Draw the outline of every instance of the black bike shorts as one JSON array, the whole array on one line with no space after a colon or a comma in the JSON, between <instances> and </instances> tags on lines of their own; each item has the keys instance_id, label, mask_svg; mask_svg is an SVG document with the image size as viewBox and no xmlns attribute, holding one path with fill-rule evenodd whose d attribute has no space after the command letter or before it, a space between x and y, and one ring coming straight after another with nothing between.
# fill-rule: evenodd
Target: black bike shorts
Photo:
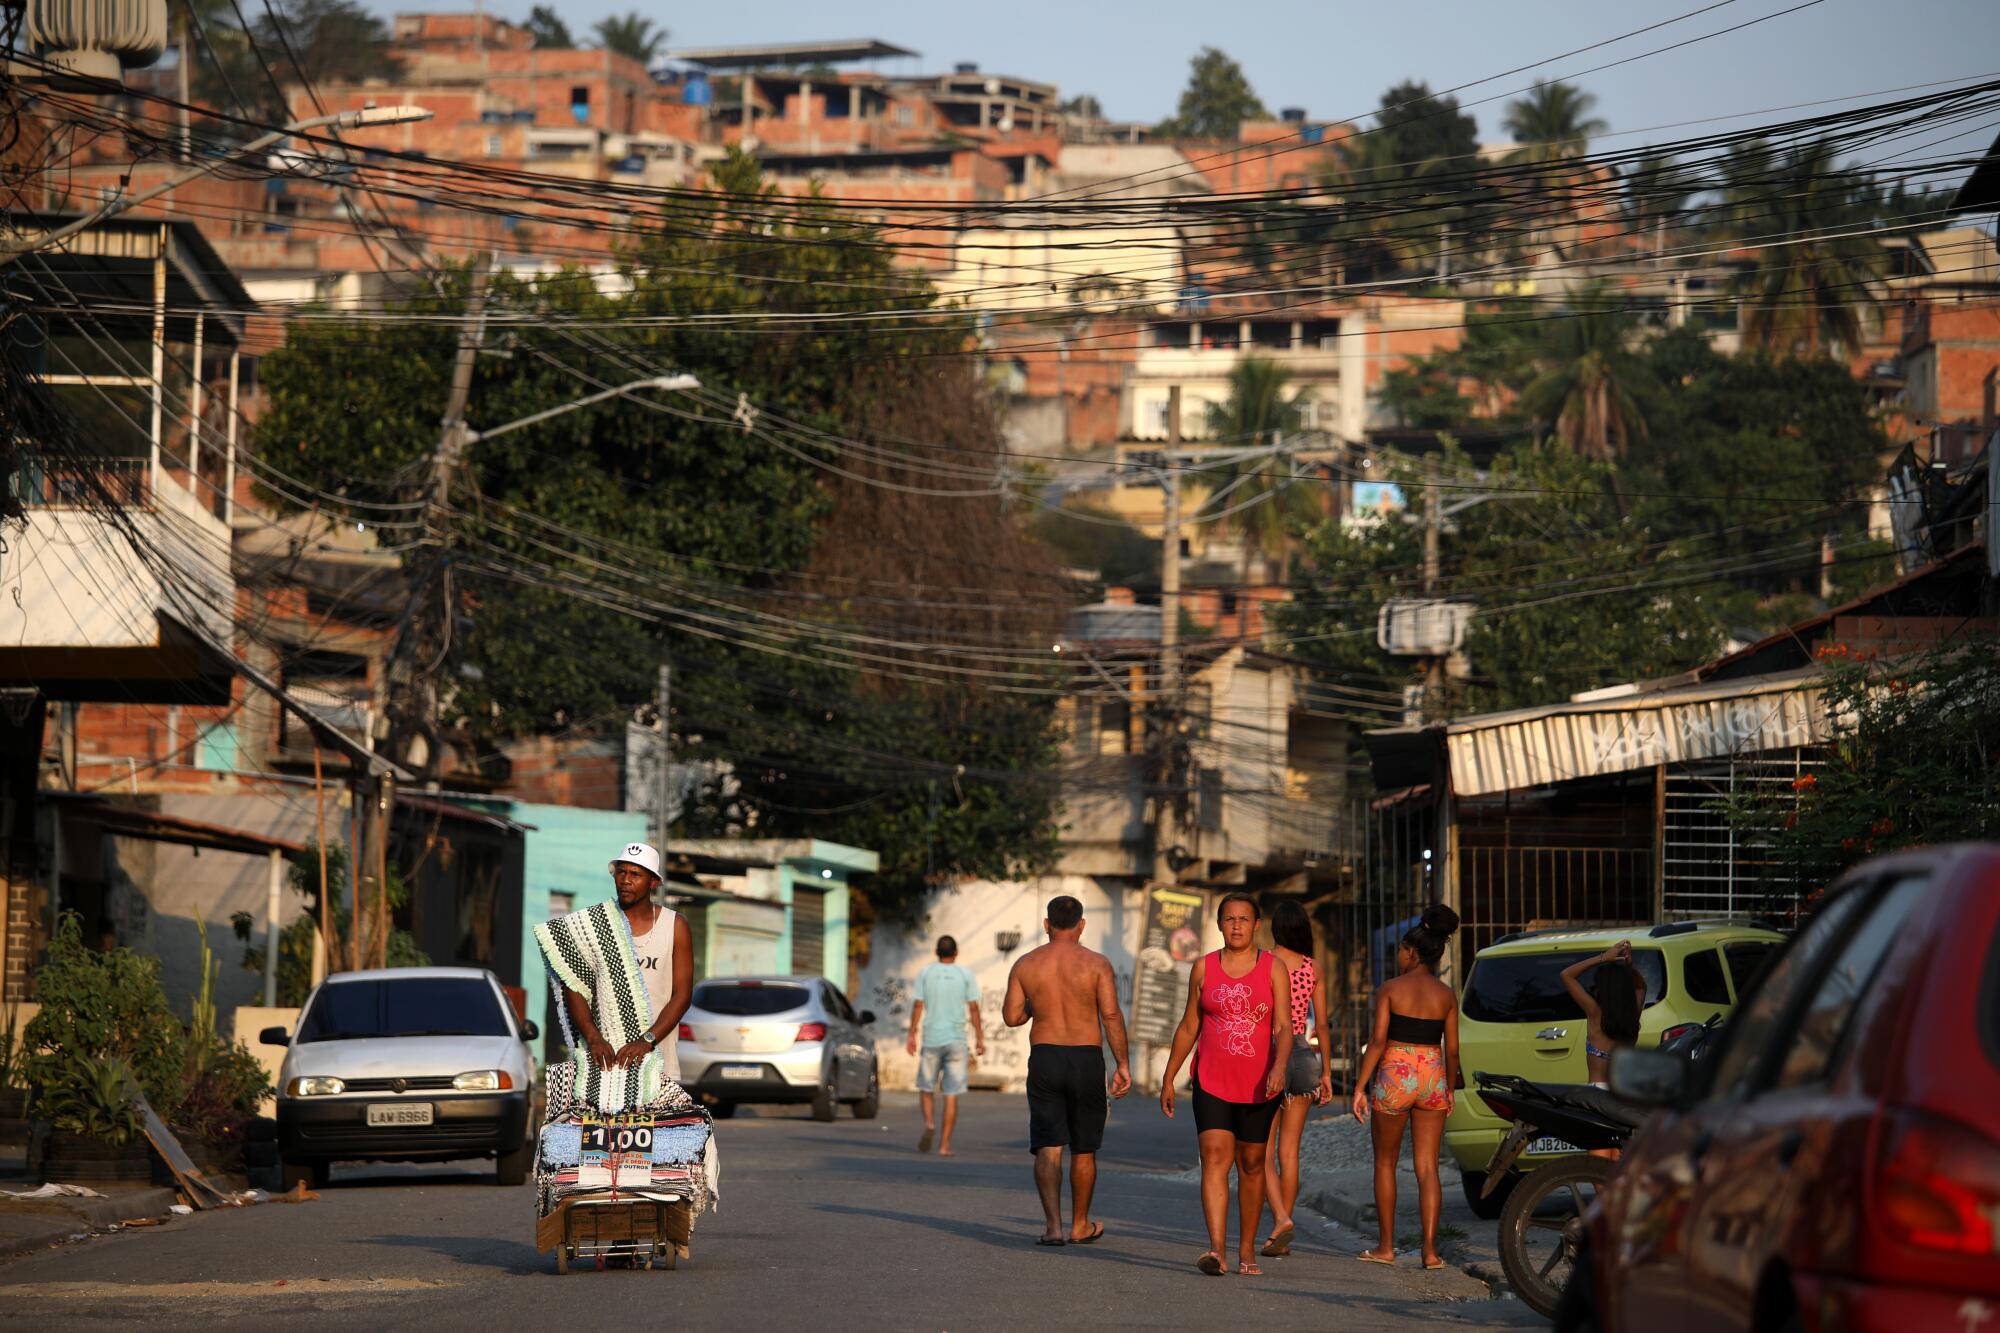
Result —
<instances>
[{"instance_id":1,"label":"black bike shorts","mask_svg":"<svg viewBox=\"0 0 2000 1333\"><path fill-rule=\"evenodd\" d=\"M1031 1046L1026 1086L1030 1117L1030 1150L1034 1153L1046 1148L1067 1147L1074 1153L1095 1153L1101 1145L1108 1112L1108 1099L1102 1047L1039 1044Z\"/></svg>"},{"instance_id":2,"label":"black bike shorts","mask_svg":"<svg viewBox=\"0 0 2000 1333\"><path fill-rule=\"evenodd\" d=\"M1282 1096L1256 1103L1239 1103L1226 1101L1202 1089L1197 1073L1193 1083L1193 1104L1197 1134L1217 1130L1230 1132L1240 1142L1265 1142L1269 1140L1272 1125L1282 1102Z\"/></svg>"}]
</instances>

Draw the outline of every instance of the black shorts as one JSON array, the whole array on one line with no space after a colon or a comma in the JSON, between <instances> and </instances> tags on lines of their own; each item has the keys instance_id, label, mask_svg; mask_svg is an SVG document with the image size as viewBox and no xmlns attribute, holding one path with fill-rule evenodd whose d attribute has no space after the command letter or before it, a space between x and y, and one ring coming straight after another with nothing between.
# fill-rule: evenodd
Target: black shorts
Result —
<instances>
[{"instance_id":1,"label":"black shorts","mask_svg":"<svg viewBox=\"0 0 2000 1333\"><path fill-rule=\"evenodd\" d=\"M1240 1142L1265 1142L1269 1139L1273 1122L1281 1105L1282 1097L1255 1103L1239 1103L1226 1101L1205 1091L1201 1086L1197 1074L1193 1084L1193 1104L1197 1134L1217 1130L1230 1132Z\"/></svg>"},{"instance_id":2,"label":"black shorts","mask_svg":"<svg viewBox=\"0 0 2000 1333\"><path fill-rule=\"evenodd\" d=\"M1031 1046L1026 1086L1030 1117L1030 1151L1064 1146L1079 1154L1095 1153L1101 1145L1109 1107L1102 1048L1095 1046L1063 1046L1039 1044Z\"/></svg>"}]
</instances>

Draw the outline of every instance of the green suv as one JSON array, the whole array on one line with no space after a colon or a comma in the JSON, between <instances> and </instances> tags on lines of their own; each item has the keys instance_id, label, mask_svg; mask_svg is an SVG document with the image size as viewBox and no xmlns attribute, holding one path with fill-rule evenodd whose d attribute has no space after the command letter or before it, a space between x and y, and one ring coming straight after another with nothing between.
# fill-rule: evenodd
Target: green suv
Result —
<instances>
[{"instance_id":1,"label":"green suv","mask_svg":"<svg viewBox=\"0 0 2000 1333\"><path fill-rule=\"evenodd\" d=\"M1676 1029L1728 1012L1783 936L1760 926L1674 922L1653 927L1552 929L1507 935L1476 954L1461 995L1459 1033L1461 1066L1469 1087L1458 1094L1446 1125L1445 1143L1461 1169L1467 1200L1481 1218L1497 1218L1505 1198L1504 1188L1481 1200L1486 1168L1512 1124L1496 1116L1472 1088L1476 1073L1506 1073L1539 1082L1584 1084L1587 1080L1585 1019L1562 985L1559 974L1570 965L1629 941L1634 965L1647 983L1639 1043L1651 1046ZM1576 1151L1556 1138L1542 1138L1531 1144L1518 1165L1525 1170L1551 1155Z\"/></svg>"}]
</instances>

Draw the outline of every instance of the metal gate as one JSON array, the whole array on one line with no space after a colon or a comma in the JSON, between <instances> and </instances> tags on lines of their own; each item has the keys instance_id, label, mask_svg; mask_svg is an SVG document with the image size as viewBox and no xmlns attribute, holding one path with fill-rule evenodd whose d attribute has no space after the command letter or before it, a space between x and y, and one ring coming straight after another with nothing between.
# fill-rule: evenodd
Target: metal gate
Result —
<instances>
[{"instance_id":1,"label":"metal gate","mask_svg":"<svg viewBox=\"0 0 2000 1333\"><path fill-rule=\"evenodd\" d=\"M824 963L825 893L795 886L793 897L792 920L792 970L795 974L817 976L824 974Z\"/></svg>"},{"instance_id":2,"label":"metal gate","mask_svg":"<svg viewBox=\"0 0 2000 1333\"><path fill-rule=\"evenodd\" d=\"M1669 920L1741 920L1755 917L1788 921L1795 914L1801 888L1772 859L1768 841L1731 820L1726 812L1733 800L1768 798L1773 805L1784 805L1805 777L1822 762L1818 751L1793 749L1670 768L1666 774L1662 834L1661 914Z\"/></svg>"}]
</instances>

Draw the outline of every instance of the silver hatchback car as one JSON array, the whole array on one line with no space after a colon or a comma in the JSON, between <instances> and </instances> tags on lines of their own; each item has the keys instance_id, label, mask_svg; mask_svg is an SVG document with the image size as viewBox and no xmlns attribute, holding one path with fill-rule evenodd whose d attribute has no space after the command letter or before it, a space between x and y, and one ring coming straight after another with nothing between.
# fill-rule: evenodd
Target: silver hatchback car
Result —
<instances>
[{"instance_id":1,"label":"silver hatchback car","mask_svg":"<svg viewBox=\"0 0 2000 1333\"><path fill-rule=\"evenodd\" d=\"M743 1103L809 1103L814 1120L834 1121L839 1103L847 1103L856 1119L873 1119L879 1111L879 1079L874 1043L864 1030L876 1020L873 1011L855 1011L839 989L820 977L798 975L715 978L698 983L677 1034L683 1086L706 1102L717 1117L728 1118Z\"/></svg>"}]
</instances>

